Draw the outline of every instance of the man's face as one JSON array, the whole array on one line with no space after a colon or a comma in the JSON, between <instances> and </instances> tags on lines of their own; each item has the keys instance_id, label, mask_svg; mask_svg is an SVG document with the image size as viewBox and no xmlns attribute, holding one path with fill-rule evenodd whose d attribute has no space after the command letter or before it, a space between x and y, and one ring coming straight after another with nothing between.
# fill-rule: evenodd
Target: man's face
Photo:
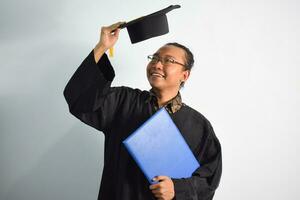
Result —
<instances>
[{"instance_id":1,"label":"man's face","mask_svg":"<svg viewBox=\"0 0 300 200\"><path fill-rule=\"evenodd\" d=\"M189 76L189 71L184 69L185 67L177 63L185 64L185 51L178 47L171 45L165 45L158 50L154 55L156 59L152 59L147 66L147 77L150 84L154 89L163 90L179 90L181 81L186 81ZM168 62L162 63L161 60L167 61L168 58L176 62L174 63Z\"/></svg>"}]
</instances>

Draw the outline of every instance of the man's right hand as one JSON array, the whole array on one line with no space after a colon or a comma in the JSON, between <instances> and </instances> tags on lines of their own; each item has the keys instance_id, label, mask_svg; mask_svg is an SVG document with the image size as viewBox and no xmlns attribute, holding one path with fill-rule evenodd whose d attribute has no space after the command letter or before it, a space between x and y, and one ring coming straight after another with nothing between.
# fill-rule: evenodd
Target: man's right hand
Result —
<instances>
[{"instance_id":1,"label":"man's right hand","mask_svg":"<svg viewBox=\"0 0 300 200\"><path fill-rule=\"evenodd\" d=\"M101 28L100 39L98 43L94 49L94 56L96 63L100 60L101 57L108 49L113 47L117 41L119 36L120 28L118 28L120 25L124 23L125 22L119 22L117 23L116 23L106 27L105 26Z\"/></svg>"}]
</instances>

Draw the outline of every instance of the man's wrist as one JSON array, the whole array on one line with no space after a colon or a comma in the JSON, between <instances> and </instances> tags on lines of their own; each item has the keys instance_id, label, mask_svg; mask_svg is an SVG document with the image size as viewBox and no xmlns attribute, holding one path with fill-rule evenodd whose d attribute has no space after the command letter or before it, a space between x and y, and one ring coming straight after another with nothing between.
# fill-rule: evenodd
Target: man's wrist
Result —
<instances>
[{"instance_id":1,"label":"man's wrist","mask_svg":"<svg viewBox=\"0 0 300 200\"><path fill-rule=\"evenodd\" d=\"M98 62L102 56L107 50L107 48L106 48L102 45L98 43L95 47L94 50L94 58L96 63L98 63Z\"/></svg>"}]
</instances>

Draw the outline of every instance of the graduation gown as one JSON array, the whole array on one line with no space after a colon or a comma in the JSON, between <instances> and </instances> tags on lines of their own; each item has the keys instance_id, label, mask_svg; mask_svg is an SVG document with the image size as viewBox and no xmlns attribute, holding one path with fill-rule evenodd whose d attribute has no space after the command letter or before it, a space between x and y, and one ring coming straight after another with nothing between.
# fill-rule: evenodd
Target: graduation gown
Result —
<instances>
[{"instance_id":1,"label":"graduation gown","mask_svg":"<svg viewBox=\"0 0 300 200\"><path fill-rule=\"evenodd\" d=\"M122 144L122 141L126 138L152 115L156 112L156 108L150 100L151 96L149 91L143 91L126 87L112 87L111 84L114 78L115 74L114 70L106 54L102 56L98 63L94 61L93 50L81 64L67 84L64 91L64 95L69 107L70 113L86 124L95 128L103 133L105 137L104 154L104 166L102 176L101 184L98 196L98 200L134 200L155 199L149 188L149 183L140 169ZM212 199L220 180L222 168L221 151L221 147L210 123L201 113L184 104L181 108L171 116L195 156L201 165L192 175L190 178L172 179L175 190L175 199L180 200L207 200Z\"/></svg>"}]
</instances>

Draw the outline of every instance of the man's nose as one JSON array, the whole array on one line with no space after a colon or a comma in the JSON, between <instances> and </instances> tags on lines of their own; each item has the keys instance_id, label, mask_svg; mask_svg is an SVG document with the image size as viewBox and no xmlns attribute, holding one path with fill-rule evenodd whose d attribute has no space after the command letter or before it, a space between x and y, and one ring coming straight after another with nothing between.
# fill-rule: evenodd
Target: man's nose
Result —
<instances>
[{"instance_id":1,"label":"man's nose","mask_svg":"<svg viewBox=\"0 0 300 200\"><path fill-rule=\"evenodd\" d=\"M163 64L162 64L161 60L158 60L157 62L153 64L153 68L154 67L157 69L162 69L163 68Z\"/></svg>"}]
</instances>

